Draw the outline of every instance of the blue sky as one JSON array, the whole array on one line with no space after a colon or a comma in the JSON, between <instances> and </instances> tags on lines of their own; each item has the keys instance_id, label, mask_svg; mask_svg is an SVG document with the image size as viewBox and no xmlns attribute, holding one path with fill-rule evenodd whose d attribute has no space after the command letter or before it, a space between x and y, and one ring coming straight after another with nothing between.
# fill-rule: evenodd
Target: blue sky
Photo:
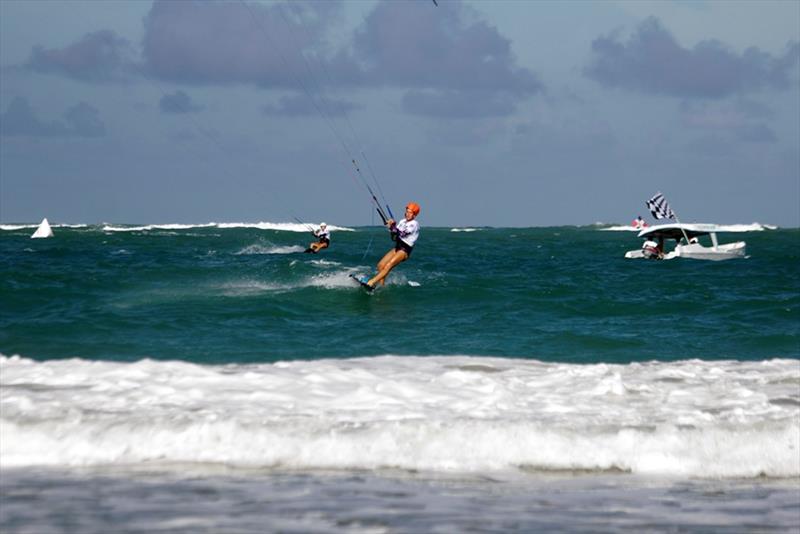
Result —
<instances>
[{"instance_id":1,"label":"blue sky","mask_svg":"<svg viewBox=\"0 0 800 534\"><path fill-rule=\"evenodd\" d=\"M439 226L530 226L627 222L646 211L643 201L662 190L682 221L800 225L800 2L790 1L505 1L429 0L277 2L268 1L31 1L1 0L0 15L0 223L37 221L142 223L322 220L341 225L371 225L374 213L362 179L381 191L396 213L410 199L422 204L421 223ZM357 158L362 174L355 174L352 158Z\"/></svg>"}]
</instances>

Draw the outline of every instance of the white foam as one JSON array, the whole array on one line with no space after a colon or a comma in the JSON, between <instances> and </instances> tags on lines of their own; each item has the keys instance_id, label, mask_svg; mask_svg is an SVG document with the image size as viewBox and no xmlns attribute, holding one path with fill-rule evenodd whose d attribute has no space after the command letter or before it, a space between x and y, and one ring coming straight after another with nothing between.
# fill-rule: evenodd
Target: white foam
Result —
<instances>
[{"instance_id":1,"label":"white foam","mask_svg":"<svg viewBox=\"0 0 800 534\"><path fill-rule=\"evenodd\" d=\"M325 270L317 274L280 284L266 283L259 280L240 280L228 282L221 286L222 294L233 297L246 296L267 292L283 292L297 290L310 287L326 289L355 289L359 286L351 279L350 274L356 274L358 268L331 270L339 265L338 263L319 260L314 266ZM291 266L297 265L298 261L291 261Z\"/></svg>"},{"instance_id":2,"label":"white foam","mask_svg":"<svg viewBox=\"0 0 800 534\"><path fill-rule=\"evenodd\" d=\"M779 227L772 225L765 225L755 222L750 224L714 225L718 231L732 232L736 232L740 233L749 232L769 230L774 230ZM632 231L639 232L643 228L636 228L631 225L619 225L600 228L597 230L606 231ZM703 224L701 223L686 223L689 224Z\"/></svg>"},{"instance_id":3,"label":"white foam","mask_svg":"<svg viewBox=\"0 0 800 534\"><path fill-rule=\"evenodd\" d=\"M155 230L185 230L187 229L213 227L217 225L214 223L209 223L207 224L156 224L137 226L117 226L106 224L102 227L102 231L107 232L139 232Z\"/></svg>"},{"instance_id":4,"label":"white foam","mask_svg":"<svg viewBox=\"0 0 800 534\"><path fill-rule=\"evenodd\" d=\"M771 225L763 225L759 223L755 222L751 224L743 224L721 225L719 229L723 231L734 232L748 232L769 230L773 230L777 229L777 226Z\"/></svg>"},{"instance_id":5,"label":"white foam","mask_svg":"<svg viewBox=\"0 0 800 534\"><path fill-rule=\"evenodd\" d=\"M14 231L24 229L37 228L39 224L0 224L0 230L10 231Z\"/></svg>"},{"instance_id":6,"label":"white foam","mask_svg":"<svg viewBox=\"0 0 800 534\"><path fill-rule=\"evenodd\" d=\"M337 289L346 288L351 289L359 287L352 279L349 274L357 274L357 269L348 269L331 272L327 272L311 276L305 280L299 285L302 287L315 287L329 289Z\"/></svg>"},{"instance_id":7,"label":"white foam","mask_svg":"<svg viewBox=\"0 0 800 534\"><path fill-rule=\"evenodd\" d=\"M621 469L637 473L710 477L800 476L800 362L795 360L651 363L623 365L574 365L482 357L384 357L280 363L275 364L210 366L148 360L131 363L96 362L77 359L40 362L18 357L0 357L0 466L131 464L143 462L219 462L237 465L306 468L394 468L486 472L524 467L542 469Z\"/></svg>"},{"instance_id":8,"label":"white foam","mask_svg":"<svg viewBox=\"0 0 800 534\"><path fill-rule=\"evenodd\" d=\"M615 226L605 227L598 228L598 230L605 231L626 231L639 232L642 228L637 228L631 225L619 225Z\"/></svg>"},{"instance_id":9,"label":"white foam","mask_svg":"<svg viewBox=\"0 0 800 534\"><path fill-rule=\"evenodd\" d=\"M241 281L231 282L224 284L221 288L222 294L229 297L245 297L268 292L287 291L294 288L288 284L272 284L254 280L243 280Z\"/></svg>"},{"instance_id":10,"label":"white foam","mask_svg":"<svg viewBox=\"0 0 800 534\"><path fill-rule=\"evenodd\" d=\"M38 228L39 224L0 224L0 230L10 231L14 231L24 229ZM73 229L86 228L89 226L86 224L69 224L63 223L61 224L49 224L53 228L71 228Z\"/></svg>"},{"instance_id":11,"label":"white foam","mask_svg":"<svg viewBox=\"0 0 800 534\"><path fill-rule=\"evenodd\" d=\"M479 229L475 228L451 228L450 232L472 232L479 231Z\"/></svg>"},{"instance_id":12,"label":"white foam","mask_svg":"<svg viewBox=\"0 0 800 534\"><path fill-rule=\"evenodd\" d=\"M109 232L140 232L156 230L183 230L197 228L205 228L214 227L222 229L245 228L249 228L265 230L272 230L309 233L309 225L294 223L284 223L262 222L253 223L239 222L220 223L212 222L203 224L154 224L135 226L123 226L107 224L103 225L102 231ZM329 231L356 231L351 228L332 225L328 225Z\"/></svg>"},{"instance_id":13,"label":"white foam","mask_svg":"<svg viewBox=\"0 0 800 534\"><path fill-rule=\"evenodd\" d=\"M217 223L218 228L252 228L264 230L272 230L287 231L305 233L309 233L311 228L317 228L312 224L261 222L256 223L233 222L229 223ZM331 231L354 231L354 229L346 227L342 227L329 224L326 227Z\"/></svg>"},{"instance_id":14,"label":"white foam","mask_svg":"<svg viewBox=\"0 0 800 534\"><path fill-rule=\"evenodd\" d=\"M274 254L291 254L303 252L306 248L299 246L283 246L265 245L255 244L246 247L234 254L239 255L251 255Z\"/></svg>"},{"instance_id":15,"label":"white foam","mask_svg":"<svg viewBox=\"0 0 800 534\"><path fill-rule=\"evenodd\" d=\"M321 259L315 259L308 262L312 265L324 268L332 267L341 266L340 262L333 261Z\"/></svg>"}]
</instances>

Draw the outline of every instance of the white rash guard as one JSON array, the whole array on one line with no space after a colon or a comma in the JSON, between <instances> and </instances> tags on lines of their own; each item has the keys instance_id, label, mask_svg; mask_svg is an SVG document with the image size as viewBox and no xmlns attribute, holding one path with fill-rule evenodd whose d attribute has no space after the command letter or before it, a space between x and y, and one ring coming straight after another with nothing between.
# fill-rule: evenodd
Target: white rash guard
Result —
<instances>
[{"instance_id":1,"label":"white rash guard","mask_svg":"<svg viewBox=\"0 0 800 534\"><path fill-rule=\"evenodd\" d=\"M408 221L404 218L396 224L396 228L398 236L404 243L411 247L413 247L419 235L419 223L415 220Z\"/></svg>"}]
</instances>

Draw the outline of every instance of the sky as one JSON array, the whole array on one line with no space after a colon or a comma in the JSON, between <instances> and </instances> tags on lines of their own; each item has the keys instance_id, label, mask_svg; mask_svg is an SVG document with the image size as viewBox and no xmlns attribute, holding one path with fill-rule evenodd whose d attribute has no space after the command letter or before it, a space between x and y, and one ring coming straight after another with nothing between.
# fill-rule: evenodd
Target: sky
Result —
<instances>
[{"instance_id":1,"label":"sky","mask_svg":"<svg viewBox=\"0 0 800 534\"><path fill-rule=\"evenodd\" d=\"M727 224L761 223L786 227L800 227L800 2L789 0L650 1L420 0L307 1L209 0L0 0L0 222L102 223L315 222L352 226L379 224L369 189L398 216L407 201L420 203L422 226L541 226L628 223L639 214L653 222L644 202L660 190L682 221Z\"/></svg>"}]
</instances>

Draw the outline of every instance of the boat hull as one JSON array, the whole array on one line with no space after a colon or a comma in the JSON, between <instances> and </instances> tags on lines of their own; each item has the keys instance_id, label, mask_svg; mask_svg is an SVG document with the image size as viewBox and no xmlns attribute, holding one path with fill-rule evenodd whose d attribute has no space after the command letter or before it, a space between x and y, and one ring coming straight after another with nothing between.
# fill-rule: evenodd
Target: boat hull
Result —
<instances>
[{"instance_id":1,"label":"boat hull","mask_svg":"<svg viewBox=\"0 0 800 534\"><path fill-rule=\"evenodd\" d=\"M715 247L706 247L698 244L678 245L675 249L675 256L695 259L717 261L740 258L744 258L746 254L746 246L745 242L735 242L733 243L721 244Z\"/></svg>"},{"instance_id":2,"label":"boat hull","mask_svg":"<svg viewBox=\"0 0 800 534\"><path fill-rule=\"evenodd\" d=\"M746 246L745 242L735 242L714 247L707 247L697 244L683 245L679 245L672 251L664 255L661 259L671 259L679 257L702 260L719 261L746 257ZM629 250L625 254L625 258L630 259L646 259L650 258L643 249Z\"/></svg>"}]
</instances>

